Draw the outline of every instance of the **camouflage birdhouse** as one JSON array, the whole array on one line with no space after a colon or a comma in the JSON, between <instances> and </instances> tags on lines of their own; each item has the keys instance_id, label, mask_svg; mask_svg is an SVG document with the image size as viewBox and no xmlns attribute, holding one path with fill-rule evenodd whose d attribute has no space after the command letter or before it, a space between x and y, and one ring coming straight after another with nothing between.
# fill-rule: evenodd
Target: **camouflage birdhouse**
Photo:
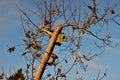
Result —
<instances>
[{"instance_id":1,"label":"camouflage birdhouse","mask_svg":"<svg viewBox=\"0 0 120 80\"><path fill-rule=\"evenodd\" d=\"M60 46L62 43L62 41L64 37L62 33L58 34L58 36L56 40L56 45Z\"/></svg>"},{"instance_id":2,"label":"camouflage birdhouse","mask_svg":"<svg viewBox=\"0 0 120 80\"><path fill-rule=\"evenodd\" d=\"M57 60L58 56L53 53L52 53L47 63L48 65L52 65L54 62L56 58Z\"/></svg>"}]
</instances>

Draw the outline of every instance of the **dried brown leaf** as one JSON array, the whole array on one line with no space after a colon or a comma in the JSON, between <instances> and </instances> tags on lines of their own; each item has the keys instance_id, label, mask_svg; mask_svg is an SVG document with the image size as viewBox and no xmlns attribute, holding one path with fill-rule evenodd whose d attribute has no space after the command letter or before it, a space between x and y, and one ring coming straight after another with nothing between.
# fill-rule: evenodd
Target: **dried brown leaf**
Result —
<instances>
[{"instance_id":1,"label":"dried brown leaf","mask_svg":"<svg viewBox=\"0 0 120 80\"><path fill-rule=\"evenodd\" d=\"M54 10L50 13L53 15L57 14L56 13L56 10Z\"/></svg>"},{"instance_id":2,"label":"dried brown leaf","mask_svg":"<svg viewBox=\"0 0 120 80\"><path fill-rule=\"evenodd\" d=\"M7 50L11 53L14 52L15 48L16 47L11 47Z\"/></svg>"}]
</instances>

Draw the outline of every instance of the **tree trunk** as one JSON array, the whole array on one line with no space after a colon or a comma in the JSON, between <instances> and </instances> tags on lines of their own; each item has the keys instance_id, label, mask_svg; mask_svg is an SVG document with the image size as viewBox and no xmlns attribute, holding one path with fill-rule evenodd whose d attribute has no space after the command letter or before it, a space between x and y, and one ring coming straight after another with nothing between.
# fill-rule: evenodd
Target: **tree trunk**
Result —
<instances>
[{"instance_id":1,"label":"tree trunk","mask_svg":"<svg viewBox=\"0 0 120 80\"><path fill-rule=\"evenodd\" d=\"M65 27L66 26L72 26L74 28L78 28L78 26L73 24L63 24L65 25L60 24L60 26L59 24L51 35L51 38L46 50L39 64L36 72L34 76L34 80L41 80L43 74L48 60L49 60L50 56L51 55L54 48L57 37L61 29Z\"/></svg>"}]
</instances>

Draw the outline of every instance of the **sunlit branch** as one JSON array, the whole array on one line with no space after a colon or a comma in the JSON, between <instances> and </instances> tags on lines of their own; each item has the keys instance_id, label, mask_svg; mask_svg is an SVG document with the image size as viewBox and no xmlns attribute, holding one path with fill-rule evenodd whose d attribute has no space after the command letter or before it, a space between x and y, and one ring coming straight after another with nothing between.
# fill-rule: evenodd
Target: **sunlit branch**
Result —
<instances>
[{"instance_id":1,"label":"sunlit branch","mask_svg":"<svg viewBox=\"0 0 120 80\"><path fill-rule=\"evenodd\" d=\"M50 35L51 36L52 36L53 32L50 31L44 28L40 29L40 30Z\"/></svg>"}]
</instances>

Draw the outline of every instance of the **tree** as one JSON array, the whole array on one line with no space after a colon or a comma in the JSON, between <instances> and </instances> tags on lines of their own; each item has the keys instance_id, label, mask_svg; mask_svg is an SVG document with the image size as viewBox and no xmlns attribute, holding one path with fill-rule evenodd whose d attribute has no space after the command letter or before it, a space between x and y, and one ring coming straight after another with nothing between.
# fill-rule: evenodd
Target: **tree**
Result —
<instances>
[{"instance_id":1,"label":"tree","mask_svg":"<svg viewBox=\"0 0 120 80\"><path fill-rule=\"evenodd\" d=\"M18 72L16 72L12 75L10 75L10 77L6 79L9 80L25 80L25 77L23 73L21 68L16 71Z\"/></svg>"},{"instance_id":2,"label":"tree","mask_svg":"<svg viewBox=\"0 0 120 80\"><path fill-rule=\"evenodd\" d=\"M19 10L21 15L21 22L24 33L25 33L23 41L25 46L24 52L21 55L25 57L27 69L26 70L26 74L29 75L29 70L31 66L32 73L31 71L32 78L35 80L46 79L54 80L61 79L68 79L70 76L67 74L75 67L79 65L83 70L86 70L87 66L86 62L91 60L95 58L100 55L104 51L104 47L108 46L112 47L116 47L116 45L112 45L111 36L109 30L108 24L112 21L119 25L119 23L114 19L119 16L120 16L120 14L116 14L114 10L114 5L113 7L108 5L104 7L99 6L100 3L95 0L88 1L80 0L75 1L73 0L66 1L64 0L33 0L35 5L34 9L29 9L18 7ZM82 44L85 45L81 42L85 40L82 37L87 35L90 39L92 36L92 40L94 40L92 45L97 45L96 49L100 48L100 52L98 52L88 55L84 54L80 54ZM12 47L8 49L8 51L13 52L15 49L15 47ZM40 62L37 69L36 67L35 67L36 61ZM67 65L68 66L67 70L63 68ZM49 73L44 74L47 70ZM57 53L54 53L55 50L57 50ZM53 70L50 73L49 70ZM78 73L77 71L76 74Z\"/></svg>"}]
</instances>

